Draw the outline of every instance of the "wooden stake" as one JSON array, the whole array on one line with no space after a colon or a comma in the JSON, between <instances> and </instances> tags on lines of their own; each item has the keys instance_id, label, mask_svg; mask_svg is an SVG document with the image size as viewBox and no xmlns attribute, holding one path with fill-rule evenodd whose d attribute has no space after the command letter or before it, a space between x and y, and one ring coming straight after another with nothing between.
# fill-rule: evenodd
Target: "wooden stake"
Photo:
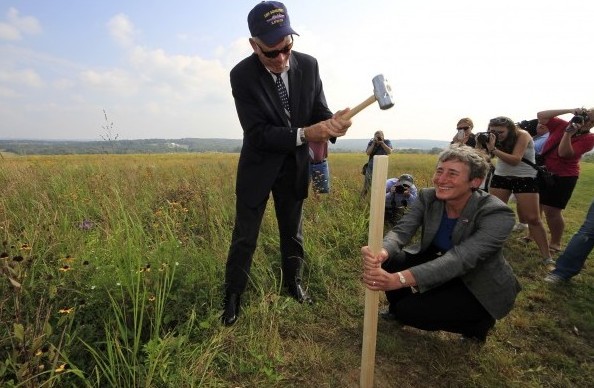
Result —
<instances>
[{"instance_id":1,"label":"wooden stake","mask_svg":"<svg viewBox=\"0 0 594 388\"><path fill-rule=\"evenodd\" d=\"M374 254L378 254L382 248L385 205L385 186L387 178L388 166L388 155L376 155L373 159L373 168L371 190L370 217L368 241L368 245ZM377 329L379 296L379 292L365 288L365 303L361 367L360 382L360 388L370 388L373 386Z\"/></svg>"}]
</instances>

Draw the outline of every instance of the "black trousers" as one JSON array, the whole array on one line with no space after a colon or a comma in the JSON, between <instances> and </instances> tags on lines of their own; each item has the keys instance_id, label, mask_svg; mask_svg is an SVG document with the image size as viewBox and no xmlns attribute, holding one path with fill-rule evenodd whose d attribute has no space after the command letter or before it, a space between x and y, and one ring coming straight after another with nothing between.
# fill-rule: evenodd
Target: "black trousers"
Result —
<instances>
[{"instance_id":1,"label":"black trousers","mask_svg":"<svg viewBox=\"0 0 594 388\"><path fill-rule=\"evenodd\" d=\"M485 309L459 278L455 278L426 292L413 293L409 287L397 290L386 291L386 296L390 304L389 309L399 322L405 325L429 331L441 330L461 334L484 341L490 328L494 326L495 320ZM383 268L391 274L431 260L437 257L437 252L434 248L427 252L417 255L406 254L404 261L388 260L383 264Z\"/></svg>"},{"instance_id":2,"label":"black trousers","mask_svg":"<svg viewBox=\"0 0 594 388\"><path fill-rule=\"evenodd\" d=\"M294 160L288 157L272 189L274 204L280 239L280 246L284 283L288 285L301 275L304 251L303 247L302 224L302 212L303 200L295 198L295 172ZM249 207L238 199L236 205L236 211L235 224L226 265L225 288L225 293L242 293L246 288L262 221L268 198L264 199L262 203L256 207Z\"/></svg>"}]
</instances>

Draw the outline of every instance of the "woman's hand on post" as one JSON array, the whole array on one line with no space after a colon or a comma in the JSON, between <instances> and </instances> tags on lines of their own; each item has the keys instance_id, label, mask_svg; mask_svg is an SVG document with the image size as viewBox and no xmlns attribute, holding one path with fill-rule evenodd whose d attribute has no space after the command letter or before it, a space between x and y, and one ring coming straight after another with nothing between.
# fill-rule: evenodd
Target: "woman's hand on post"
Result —
<instances>
[{"instance_id":1,"label":"woman's hand on post","mask_svg":"<svg viewBox=\"0 0 594 388\"><path fill-rule=\"evenodd\" d=\"M386 290L390 282L390 274L381 268L381 264L388 258L388 253L383 247L378 254L373 254L369 246L363 246L361 250L363 261L363 273L362 280L369 289L378 291L381 290Z\"/></svg>"}]
</instances>

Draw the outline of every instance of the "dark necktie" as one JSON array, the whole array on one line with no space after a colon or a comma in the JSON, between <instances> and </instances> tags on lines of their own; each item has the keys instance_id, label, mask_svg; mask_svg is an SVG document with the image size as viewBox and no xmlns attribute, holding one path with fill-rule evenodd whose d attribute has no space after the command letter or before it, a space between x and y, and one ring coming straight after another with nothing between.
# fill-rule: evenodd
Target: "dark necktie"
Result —
<instances>
[{"instance_id":1,"label":"dark necktie","mask_svg":"<svg viewBox=\"0 0 594 388\"><path fill-rule=\"evenodd\" d=\"M276 77L276 82L275 82L277 90L278 93L282 104L288 116L290 116L290 111L289 98L287 90L283 81L280 73L273 73Z\"/></svg>"}]
</instances>

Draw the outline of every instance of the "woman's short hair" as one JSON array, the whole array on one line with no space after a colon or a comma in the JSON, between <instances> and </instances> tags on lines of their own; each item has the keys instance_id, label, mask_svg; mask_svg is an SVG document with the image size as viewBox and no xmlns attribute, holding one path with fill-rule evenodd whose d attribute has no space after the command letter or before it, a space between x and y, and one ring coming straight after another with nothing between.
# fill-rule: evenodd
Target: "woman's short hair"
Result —
<instances>
[{"instance_id":1,"label":"woman's short hair","mask_svg":"<svg viewBox=\"0 0 594 388\"><path fill-rule=\"evenodd\" d=\"M461 162L469 166L469 180L477 178L484 179L489 168L489 163L486 155L481 151L463 144L452 144L440 153L438 158L438 162L455 161Z\"/></svg>"}]
</instances>

